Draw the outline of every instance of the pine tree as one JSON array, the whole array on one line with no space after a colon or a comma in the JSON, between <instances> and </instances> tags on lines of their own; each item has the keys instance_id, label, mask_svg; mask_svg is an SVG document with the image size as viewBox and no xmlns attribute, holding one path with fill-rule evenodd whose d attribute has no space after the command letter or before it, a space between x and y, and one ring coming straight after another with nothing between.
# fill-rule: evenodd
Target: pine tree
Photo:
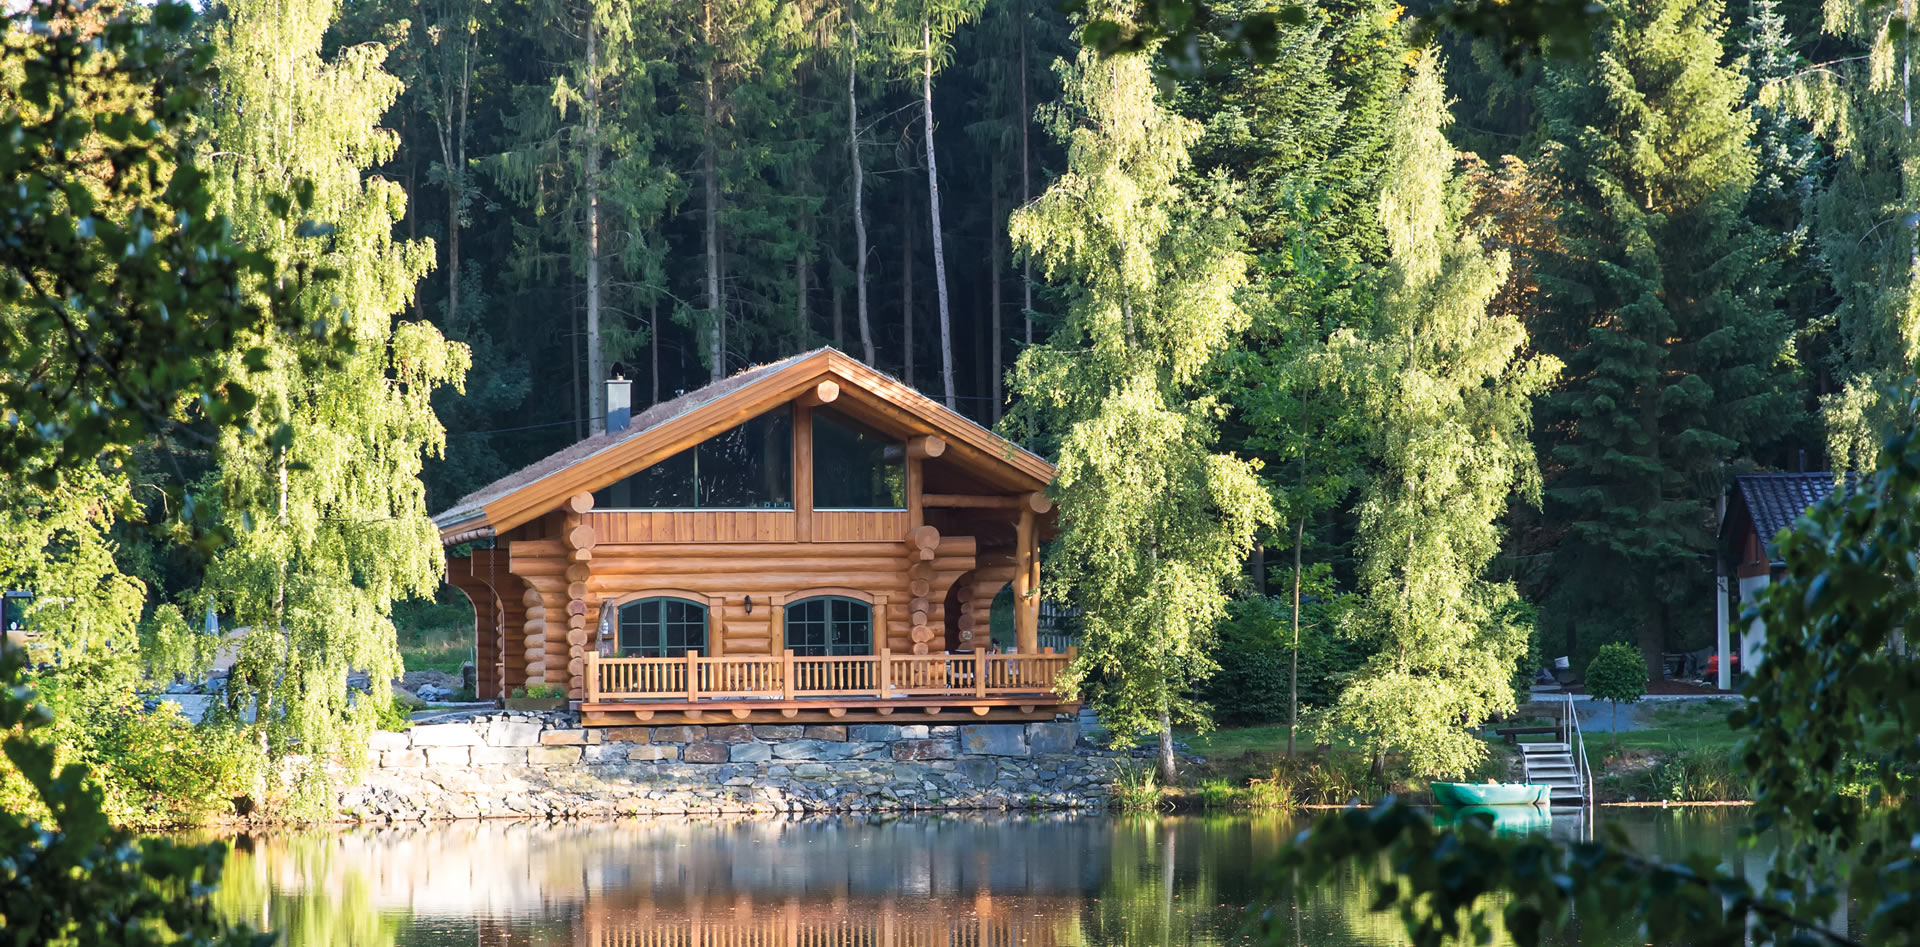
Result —
<instances>
[{"instance_id":1,"label":"pine tree","mask_svg":"<svg viewBox=\"0 0 1920 947\"><path fill-rule=\"evenodd\" d=\"M1376 317L1365 331L1344 330L1333 339L1333 356L1353 369L1348 378L1373 430L1367 448L1372 472L1358 508L1360 622L1377 648L1341 696L1333 718L1377 759L1395 752L1419 775L1462 777L1484 756L1484 745L1470 732L1490 717L1514 710L1513 671L1526 651L1531 630L1512 585L1487 580L1486 569L1500 549L1504 514L1516 493L1538 501L1539 476L1530 439L1533 398L1545 390L1558 366L1556 359L1530 355L1526 330L1517 316L1488 309L1507 277L1507 255L1487 252L1460 224L1452 173L1457 157L1442 133L1449 120L1436 59L1430 50L1421 56L1400 110L1379 214L1391 248Z\"/></svg>"},{"instance_id":2,"label":"pine tree","mask_svg":"<svg viewBox=\"0 0 1920 947\"><path fill-rule=\"evenodd\" d=\"M354 764L399 667L390 612L394 599L433 594L444 566L419 477L423 456L441 452L445 435L428 402L436 387L461 382L469 355L425 323L396 323L432 262L432 246L393 240L392 228L406 210L405 194L366 170L391 155L396 141L379 123L402 90L380 64L385 51L363 44L323 58L321 45L338 6L331 0L238 0L223 7L213 30L220 84L209 119L216 204L233 219L238 237L283 265L300 256L328 271L301 299L311 311L343 326L354 347L342 355L314 340L265 334L241 343L232 361L265 367L254 425L279 432L266 443L225 433L218 444L221 511L235 539L210 562L193 614L212 607L251 631L244 639L226 689L230 708L259 732L275 757L299 756L296 807L326 807L327 764L338 753ZM313 223L294 228L276 211L297 194L307 194ZM367 674L370 693L356 697L347 680L355 670Z\"/></svg>"},{"instance_id":3,"label":"pine tree","mask_svg":"<svg viewBox=\"0 0 1920 947\"><path fill-rule=\"evenodd\" d=\"M1873 462L1881 431L1901 417L1907 396L1888 393L1920 367L1920 188L1920 137L1915 134L1914 56L1917 51L1912 2L1891 4L1855 0L1827 5L1824 31L1851 46L1844 55L1788 85L1789 104L1817 119L1817 128L1833 143L1833 179L1812 201L1816 238L1835 296L1832 370L1841 388L1823 403L1831 467L1836 470L1860 469Z\"/></svg>"},{"instance_id":4,"label":"pine tree","mask_svg":"<svg viewBox=\"0 0 1920 947\"><path fill-rule=\"evenodd\" d=\"M576 393L589 433L604 426L604 383L610 363L647 343L653 328L638 315L664 295L666 247L658 225L680 196L681 182L657 157L660 122L655 114L657 74L652 62L660 9L642 0L542 0L531 8L544 61L513 90L515 110L506 119L510 139L505 150L484 160L483 167L511 199L527 211L527 219L516 226L514 267L521 279L549 287L577 277L583 286Z\"/></svg>"},{"instance_id":5,"label":"pine tree","mask_svg":"<svg viewBox=\"0 0 1920 947\"><path fill-rule=\"evenodd\" d=\"M1065 101L1049 113L1051 129L1069 146L1066 172L1011 220L1012 241L1059 287L1066 306L1050 339L1021 353L1013 388L1023 399L1008 419L1015 428L1056 443L1061 531L1052 555L1055 594L1082 607L1086 637L1072 676L1100 678L1101 717L1120 739L1158 732L1162 777L1174 777L1171 724L1203 715L1187 695L1211 671L1210 640L1258 525L1272 521L1272 506L1250 463L1213 449L1219 400L1205 383L1249 322L1235 295L1245 285L1247 264L1236 219L1210 192L1191 193L1179 183L1199 128L1158 103L1151 64L1143 54L1103 57L1084 49L1066 75Z\"/></svg>"},{"instance_id":6,"label":"pine tree","mask_svg":"<svg viewBox=\"0 0 1920 947\"><path fill-rule=\"evenodd\" d=\"M1774 241L1744 217L1756 174L1752 118L1743 103L1747 80L1725 62L1721 0L1624 0L1596 36L1593 60L1553 65L1542 98L1547 131L1563 152L1565 252L1542 278L1554 304L1537 325L1535 340L1567 363L1566 385L1551 398L1544 420L1555 445L1547 514L1568 524L1568 535L1555 554L1549 617L1587 642L1635 638L1656 680L1670 632L1710 621L1711 508L1723 482L1723 466L1790 430L1798 401L1789 389L1788 325L1778 309Z\"/></svg>"}]
</instances>

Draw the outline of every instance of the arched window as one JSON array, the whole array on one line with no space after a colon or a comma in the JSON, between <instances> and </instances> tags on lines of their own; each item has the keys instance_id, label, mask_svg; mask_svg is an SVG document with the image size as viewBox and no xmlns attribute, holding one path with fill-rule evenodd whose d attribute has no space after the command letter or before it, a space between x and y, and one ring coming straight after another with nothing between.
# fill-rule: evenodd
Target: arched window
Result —
<instances>
[{"instance_id":1,"label":"arched window","mask_svg":"<svg viewBox=\"0 0 1920 947\"><path fill-rule=\"evenodd\" d=\"M683 657L689 651L698 651L705 655L708 611L706 606L680 598L658 597L628 602L619 607L618 637L619 655L623 657Z\"/></svg>"},{"instance_id":2,"label":"arched window","mask_svg":"<svg viewBox=\"0 0 1920 947\"><path fill-rule=\"evenodd\" d=\"M789 604L786 608L786 647L799 656L816 657L872 654L872 605L844 596L820 596Z\"/></svg>"}]
</instances>

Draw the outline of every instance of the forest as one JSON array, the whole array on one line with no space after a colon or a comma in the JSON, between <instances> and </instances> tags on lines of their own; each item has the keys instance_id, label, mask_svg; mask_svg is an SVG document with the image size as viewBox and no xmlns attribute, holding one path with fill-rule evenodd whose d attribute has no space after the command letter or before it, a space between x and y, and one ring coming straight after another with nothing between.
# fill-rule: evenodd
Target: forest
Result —
<instances>
[{"instance_id":1,"label":"forest","mask_svg":"<svg viewBox=\"0 0 1920 947\"><path fill-rule=\"evenodd\" d=\"M255 745L310 761L345 752L390 709L395 603L445 595L431 511L600 427L605 378L629 377L640 408L756 364L832 344L1054 460L1062 530L1049 549L1049 595L1081 610L1086 642L1075 671L1119 732L1169 735L1172 724L1283 719L1292 688L1332 732L1423 775L1466 774L1485 754L1467 726L1514 710L1514 682L1560 654L1582 667L1606 643L1629 642L1648 660L1714 641L1715 509L1734 473L1866 469L1883 427L1909 416L1920 234L1905 18L1889 4L1621 0L1529 45L1416 4L1229 0L1190 33L1098 49L1100 16L1135 13L1129 3L1064 8L1050 0L431 0L235 0L194 9L60 2L10 13L5 87L14 193L0 323L1 460L0 588L34 590L35 625L59 631L62 666L44 682L68 748L93 761L135 758L206 787L259 779ZM222 628L282 628L246 637L224 691L231 767L181 768L135 710L141 683L200 673ZM325 767L308 765L296 796L324 798Z\"/></svg>"},{"instance_id":2,"label":"forest","mask_svg":"<svg viewBox=\"0 0 1920 947\"><path fill-rule=\"evenodd\" d=\"M1538 625L1540 653L1586 660L1606 641L1629 640L1650 655L1713 643L1714 502L1735 472L1858 469L1884 404L1880 391L1910 364L1913 330L1906 300L1916 233L1900 156L1909 145L1905 40L1888 5L1734 1L1621 3L1591 31L1595 57L1518 56L1496 40L1439 29L1419 4L1230 2L1211 6L1219 21L1291 9L1266 61L1210 55L1200 73L1159 71L1154 100L1194 128L1168 186L1237 220L1245 322L1194 390L1218 398L1220 448L1253 461L1281 512L1261 533L1256 583L1286 588L1296 531L1314 598L1336 604L1365 585L1369 485L1394 464L1452 462L1390 455L1386 443L1431 422L1432 405L1392 404L1341 343L1379 337L1393 291L1395 188L1435 189L1446 241L1472 239L1500 273L1484 311L1523 330L1509 364L1489 374L1524 388L1532 406L1461 403L1515 427L1537 461L1520 459L1484 579L1512 585ZM446 458L424 469L432 508L590 431L602 376L635 378L636 400L661 400L747 366L830 343L993 425L1018 396L1005 381L1017 358L1059 328L1075 292L1049 277L1009 222L1070 170L1063 133L1086 113L1066 90L1080 32L1053 0L869 0L865 2L447 3L346 3L326 36L329 49L380 49L399 89L382 122L395 144L376 170L410 199L395 237L433 245L434 265L412 296L410 313L473 349L466 390L434 399L448 433ZM1439 72L1436 111L1448 158L1409 182L1394 157L1410 132L1407 94L1423 62ZM1470 324L1406 322L1434 359L1463 357ZM1484 290L1452 281L1429 288L1433 312Z\"/></svg>"}]
</instances>

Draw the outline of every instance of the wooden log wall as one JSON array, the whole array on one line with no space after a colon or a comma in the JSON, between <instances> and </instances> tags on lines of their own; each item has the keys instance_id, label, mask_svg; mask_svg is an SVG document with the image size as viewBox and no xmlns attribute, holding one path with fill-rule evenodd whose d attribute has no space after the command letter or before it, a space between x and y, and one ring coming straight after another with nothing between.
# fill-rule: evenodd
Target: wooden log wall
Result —
<instances>
[{"instance_id":1,"label":"wooden log wall","mask_svg":"<svg viewBox=\"0 0 1920 947\"><path fill-rule=\"evenodd\" d=\"M795 403L795 510L685 511L594 511L591 492L576 493L556 509L498 537L493 564L505 577L488 585L488 615L475 621L478 639L491 640L488 685L500 694L533 681L559 685L574 699L584 698L584 655L601 647L597 626L603 606L656 593L685 597L709 606L708 655L779 655L785 646L784 614L792 603L817 594L842 594L874 604L874 648L921 655L986 643L993 597L1010 581L1024 594L1037 588L1035 516L1049 509L1042 494L979 496L925 492L926 463L940 459L948 445L934 434L910 438L905 447L906 510L812 510L811 410L841 397L837 386L824 382ZM1026 594L1020 606L1023 651L1037 622L1037 598ZM991 536L997 548L983 551L975 538Z\"/></svg>"},{"instance_id":2,"label":"wooden log wall","mask_svg":"<svg viewBox=\"0 0 1920 947\"><path fill-rule=\"evenodd\" d=\"M476 675L476 697L495 697L501 662L501 647L505 630L504 610L490 583L474 571L476 564L470 558L449 561L448 582L463 592L475 611Z\"/></svg>"}]
</instances>

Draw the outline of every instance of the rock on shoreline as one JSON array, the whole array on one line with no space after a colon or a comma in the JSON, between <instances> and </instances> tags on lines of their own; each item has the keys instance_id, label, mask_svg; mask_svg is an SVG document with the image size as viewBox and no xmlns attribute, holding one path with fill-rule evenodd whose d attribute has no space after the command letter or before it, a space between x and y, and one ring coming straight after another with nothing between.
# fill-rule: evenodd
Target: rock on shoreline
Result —
<instances>
[{"instance_id":1,"label":"rock on shoreline","mask_svg":"<svg viewBox=\"0 0 1920 947\"><path fill-rule=\"evenodd\" d=\"M339 818L352 822L409 822L453 819L602 817L619 815L740 812L773 813L860 812L899 810L1080 808L1107 806L1114 772L1126 756L1094 747L1075 722L953 725L702 725L582 729L570 714L529 714L492 711L419 725L404 733L376 732L365 779L339 795Z\"/></svg>"}]
</instances>

